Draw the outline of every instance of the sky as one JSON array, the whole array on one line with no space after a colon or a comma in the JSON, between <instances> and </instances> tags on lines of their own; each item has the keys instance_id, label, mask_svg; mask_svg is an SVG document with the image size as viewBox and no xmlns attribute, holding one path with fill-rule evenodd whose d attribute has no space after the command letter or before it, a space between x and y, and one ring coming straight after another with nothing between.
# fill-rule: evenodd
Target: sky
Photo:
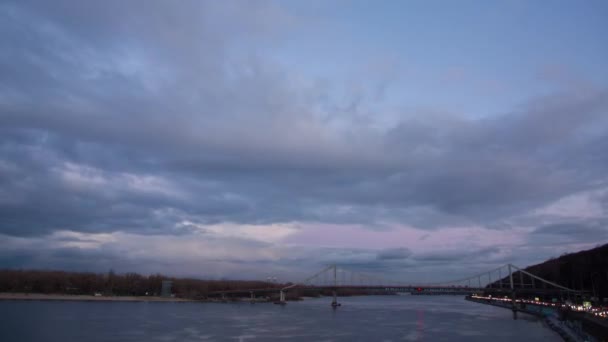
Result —
<instances>
[{"instance_id":1,"label":"sky","mask_svg":"<svg viewBox=\"0 0 608 342\"><path fill-rule=\"evenodd\" d=\"M102 1L0 1L0 268L23 268L152 273L218 279L268 279L294 282L331 264L392 279L417 282L434 281L484 271L508 263L522 267L608 242L608 3L604 1L379 1Z\"/></svg>"}]
</instances>

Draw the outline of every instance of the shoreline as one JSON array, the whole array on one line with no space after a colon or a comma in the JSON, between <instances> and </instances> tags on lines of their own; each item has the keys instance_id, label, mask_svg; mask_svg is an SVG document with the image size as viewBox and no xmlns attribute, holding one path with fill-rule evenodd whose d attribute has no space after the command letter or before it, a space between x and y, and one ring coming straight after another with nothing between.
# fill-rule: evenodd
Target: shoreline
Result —
<instances>
[{"instance_id":1,"label":"shoreline","mask_svg":"<svg viewBox=\"0 0 608 342\"><path fill-rule=\"evenodd\" d=\"M53 294L27 293L0 293L0 301L13 300L40 301L87 301L110 302L202 302L199 300L169 297L147 296L105 296L83 295Z\"/></svg>"},{"instance_id":2,"label":"shoreline","mask_svg":"<svg viewBox=\"0 0 608 342\"><path fill-rule=\"evenodd\" d=\"M542 312L538 312L527 310L518 309L517 311L523 313L537 317L543 324L547 328L553 331L559 335L564 341L582 341L577 334L568 327L564 326L555 316L543 314ZM487 301L470 298L465 298L465 300L476 303L484 305L489 305L502 308L509 310L512 310L512 307L508 305L504 305L497 303L493 301Z\"/></svg>"}]
</instances>

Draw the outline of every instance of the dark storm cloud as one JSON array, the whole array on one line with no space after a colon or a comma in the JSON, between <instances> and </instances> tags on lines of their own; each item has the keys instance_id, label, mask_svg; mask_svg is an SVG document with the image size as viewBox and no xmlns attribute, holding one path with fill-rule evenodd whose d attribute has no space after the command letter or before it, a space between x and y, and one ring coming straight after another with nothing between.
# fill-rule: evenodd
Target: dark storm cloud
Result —
<instances>
[{"instance_id":1,"label":"dark storm cloud","mask_svg":"<svg viewBox=\"0 0 608 342\"><path fill-rule=\"evenodd\" d=\"M423 161L419 172L409 172L416 178L408 188L413 189L412 197L418 202L427 202L447 212L465 213L475 215L494 215L536 205L560 197L565 194L590 188L590 174L596 179L602 179L601 173L608 165L599 150L598 142L607 148L606 142L596 138L606 136L608 97L605 90L582 96L570 94L540 99L516 113L497 118L469 121L433 122L404 123L391 134L397 144L400 138L411 139L413 130L415 141L405 140L403 144L425 149L438 157ZM410 182L412 176L403 178Z\"/></svg>"},{"instance_id":2,"label":"dark storm cloud","mask_svg":"<svg viewBox=\"0 0 608 342\"><path fill-rule=\"evenodd\" d=\"M453 250L433 251L426 253L415 255L414 258L417 262L439 263L454 262L460 262L467 259L472 260L477 263L493 254L500 252L500 248L496 247L485 248L472 250Z\"/></svg>"},{"instance_id":3,"label":"dark storm cloud","mask_svg":"<svg viewBox=\"0 0 608 342\"><path fill-rule=\"evenodd\" d=\"M195 225L228 222L259 224L296 222L355 223L380 231L392 223L410 224L422 229L471 224L505 228L503 222L571 194L608 186L608 97L605 89L566 89L561 93L532 100L510 113L481 119L404 111L398 124L384 130L371 129L354 113L370 96L355 93L352 107L339 105L325 87L305 85L260 48L281 45L291 17L269 2L244 3L197 1L175 4L161 1L92 3L19 1L0 3L0 194L0 233L12 236L46 236L60 230L179 235L201 230ZM493 248L412 255L405 248L375 252L353 250L330 253L321 261L340 260L369 269L427 266L452 260L479 262L498 253ZM529 242L541 245L553 240L548 235L587 241L607 236L600 226L543 226L531 235ZM70 249L52 256L58 260L77 258ZM319 108L334 108L337 113L319 113ZM532 218L528 226L541 225Z\"/></svg>"},{"instance_id":4,"label":"dark storm cloud","mask_svg":"<svg viewBox=\"0 0 608 342\"><path fill-rule=\"evenodd\" d=\"M608 220L604 219L599 220L596 219L579 222L568 222L545 225L536 229L531 233L533 241L540 242L547 244L560 244L589 243L596 242L600 244L608 240Z\"/></svg>"},{"instance_id":5,"label":"dark storm cloud","mask_svg":"<svg viewBox=\"0 0 608 342\"><path fill-rule=\"evenodd\" d=\"M412 253L409 249L405 248L398 248L394 249L389 249L383 250L378 253L377 258L380 260L399 260L406 259L410 257Z\"/></svg>"}]
</instances>

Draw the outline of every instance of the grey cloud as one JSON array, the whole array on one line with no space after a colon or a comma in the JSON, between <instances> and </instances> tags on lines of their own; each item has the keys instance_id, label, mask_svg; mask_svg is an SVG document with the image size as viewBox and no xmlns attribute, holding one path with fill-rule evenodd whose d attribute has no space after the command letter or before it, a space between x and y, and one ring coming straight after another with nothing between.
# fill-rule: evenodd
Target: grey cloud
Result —
<instances>
[{"instance_id":1,"label":"grey cloud","mask_svg":"<svg viewBox=\"0 0 608 342\"><path fill-rule=\"evenodd\" d=\"M545 225L537 228L531 234L531 242L542 243L546 245L568 244L579 243L588 243L593 242L602 243L608 240L608 220L604 219L587 220L576 222L565 222Z\"/></svg>"},{"instance_id":2,"label":"grey cloud","mask_svg":"<svg viewBox=\"0 0 608 342\"><path fill-rule=\"evenodd\" d=\"M598 198L598 200L601 205L603 209L605 214L608 214L608 191Z\"/></svg>"},{"instance_id":3,"label":"grey cloud","mask_svg":"<svg viewBox=\"0 0 608 342\"><path fill-rule=\"evenodd\" d=\"M38 18L54 29L46 30L32 23L22 29L38 39L32 47L9 39L5 45L15 54L7 56L6 67L17 73L4 82L11 95L0 118L8 132L26 131L36 143L12 148L14 154L23 153L22 149L47 147L69 161L118 170L147 171L172 177L203 179L220 184L215 191L238 193L262 204L254 209L258 217L252 217L246 203L234 213L219 213L211 220L258 221L264 222L294 219L326 219L313 216L311 208L346 204L363 207L383 207L396 218L401 219L400 211L417 205L435 208L425 221L444 215L487 221L545 203L588 186L579 179L579 165L563 165L563 157L553 155L557 147L584 148L588 145L571 145L578 132L599 121L606 108L605 92L597 92L585 97L570 95L541 99L520 112L493 120L472 121L437 114L429 119L407 120L383 136L370 135L364 126L354 128L362 143L331 131L310 112L315 103L307 103L281 69L258 58L233 63L234 70L223 73L228 45L259 22L244 9L198 2L166 9L157 3L144 10L151 13L135 25L126 25L130 4L112 3L90 12L68 2L49 9L46 4L6 5L3 14L10 19L3 25L12 29L26 18ZM131 53L142 63L159 66L156 73L187 84L192 90L173 89L176 83L163 79L145 79L152 76L133 65L129 71L111 56ZM213 19L213 11L226 12L241 26L231 28ZM585 170L601 174L607 163L586 163ZM41 93L36 102L24 101L20 94L29 94L34 86ZM46 63L37 75L23 76L40 59ZM254 15L281 15L271 6L263 6ZM189 79L180 72L186 67L201 73L199 79ZM281 204L291 201L303 210L292 212ZM83 52L94 51L92 60L80 59ZM262 40L267 28L252 31ZM142 46L158 53L138 54ZM190 212L182 202L172 205ZM199 214L208 217L214 206ZM60 50L52 42L68 44ZM16 58L26 52L31 59ZM94 13L90 21L80 21ZM227 207L222 203L216 210Z\"/></svg>"},{"instance_id":4,"label":"grey cloud","mask_svg":"<svg viewBox=\"0 0 608 342\"><path fill-rule=\"evenodd\" d=\"M562 197L605 185L608 168L608 90L600 88L573 89L533 100L503 115L479 120L442 113L401 112L402 121L385 131L372 128L359 111L373 107L378 90L371 86L347 92L348 105L331 95L332 84L310 86L300 82L290 69L273 62L272 47L283 42L290 29L291 15L272 2L238 3L234 2L188 1L176 5L158 0L145 3L113 1L86 5L72 1L10 1L0 4L0 156L0 233L15 236L45 236L57 230L179 235L197 230L180 222L209 223L230 222L254 224L289 222L357 223L379 231L397 222L425 229L454 226L481 225L498 229L510 229L509 221ZM473 257L472 252L449 252L409 255L406 250L331 252L326 260L354 258L361 268L415 268L412 259L430 264ZM599 225L543 226L530 236L530 243L542 245L575 237L578 242L607 237ZM62 177L70 165L77 167L72 184ZM477 255L493 255L493 250L480 250ZM527 226L540 224L533 217ZM382 265L382 260L392 260L391 266ZM596 199L606 205L606 197Z\"/></svg>"},{"instance_id":5,"label":"grey cloud","mask_svg":"<svg viewBox=\"0 0 608 342\"><path fill-rule=\"evenodd\" d=\"M92 20L89 24L75 22L70 11L78 11L78 6L60 6L54 9L14 5L4 7L4 15L13 19L4 23L9 29L28 16L41 16L55 30L45 30L32 24L25 28L44 49L28 50L26 43L7 40L7 48L16 54L4 62L17 73L3 82L10 95L3 105L3 159L18 166L20 175L3 176L7 192L19 192L26 198L17 206L6 206L7 220L3 231L18 235L21 222L24 234L61 228L89 231L124 230L156 231L172 222L154 220L153 211L172 211L200 222L249 222L322 221L340 223L364 222L373 228L380 217L409 222L421 227L474 222L491 223L495 218L507 217L588 187L587 173L600 177L607 164L595 158L570 165L554 152L557 147L572 151L573 157L605 140L606 130L599 130L594 141L583 140L576 134L598 121L606 108L604 93L543 99L518 113L490 120L468 120L437 114L426 119L406 120L385 134L371 134L364 125L354 126L358 141L329 129L310 109L316 103L307 103L281 69L258 58L234 64L234 71L222 73L226 49L238 29L222 36L224 25L213 21L198 28L202 37L184 36L177 43L164 36L157 38L144 29L152 24L162 26L169 32L181 32L195 27L174 27L159 19L147 19L133 27L123 25L121 17ZM102 192L76 193L59 185L47 172L67 162L92 166L104 171L169 178L190 195L187 200L124 192L105 199ZM138 69L127 72L112 58L101 67L96 59L85 61L68 57L88 49L97 52L100 60L115 53L127 53L118 48L130 39L156 50L173 49L172 57L154 54L143 55L142 64L157 63L170 77L188 84L193 90L183 92L172 89L175 84L165 80L141 80L149 74ZM214 71L196 80L185 80L180 70L185 67L198 68L200 63L208 63ZM164 58L190 57L191 48L217 52L220 56L201 54L201 60L178 63ZM32 80L22 75L38 60L50 62ZM184 26L196 10L171 9L166 18L184 16ZM23 100L32 86L42 93L36 102ZM19 176L38 184L29 188L17 188ZM230 6L205 10L229 11L239 18L245 14ZM69 41L67 51L57 51L52 42ZM546 122L559 123L556 132L546 129ZM27 52L34 59L16 59L16 55ZM217 34L227 40L224 44L209 38ZM111 5L100 16L111 16ZM188 39L200 42L202 46L187 44ZM339 208L353 208L343 215ZM524 151L521 146L534 147Z\"/></svg>"},{"instance_id":6,"label":"grey cloud","mask_svg":"<svg viewBox=\"0 0 608 342\"><path fill-rule=\"evenodd\" d=\"M485 248L470 250L462 249L464 250L449 250L431 251L414 255L413 259L419 262L453 262L462 261L466 259L473 260L478 263L481 259L489 257L490 255L498 253L501 248L494 246Z\"/></svg>"},{"instance_id":7,"label":"grey cloud","mask_svg":"<svg viewBox=\"0 0 608 342\"><path fill-rule=\"evenodd\" d=\"M410 257L412 253L409 249L405 248L397 248L393 249L389 249L383 250L378 253L377 258L380 260L401 260L406 259Z\"/></svg>"}]
</instances>

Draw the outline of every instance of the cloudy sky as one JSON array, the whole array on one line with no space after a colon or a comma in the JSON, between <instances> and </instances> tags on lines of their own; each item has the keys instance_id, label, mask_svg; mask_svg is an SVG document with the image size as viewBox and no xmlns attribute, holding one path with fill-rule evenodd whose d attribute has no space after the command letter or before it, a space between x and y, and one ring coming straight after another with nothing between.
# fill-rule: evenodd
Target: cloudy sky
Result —
<instances>
[{"instance_id":1,"label":"cloudy sky","mask_svg":"<svg viewBox=\"0 0 608 342\"><path fill-rule=\"evenodd\" d=\"M283 1L4 1L0 2L0 267L158 273L182 276L296 280L331 263L405 280L427 281L490 269L508 262L522 266L608 242L608 3L604 1Z\"/></svg>"}]
</instances>

